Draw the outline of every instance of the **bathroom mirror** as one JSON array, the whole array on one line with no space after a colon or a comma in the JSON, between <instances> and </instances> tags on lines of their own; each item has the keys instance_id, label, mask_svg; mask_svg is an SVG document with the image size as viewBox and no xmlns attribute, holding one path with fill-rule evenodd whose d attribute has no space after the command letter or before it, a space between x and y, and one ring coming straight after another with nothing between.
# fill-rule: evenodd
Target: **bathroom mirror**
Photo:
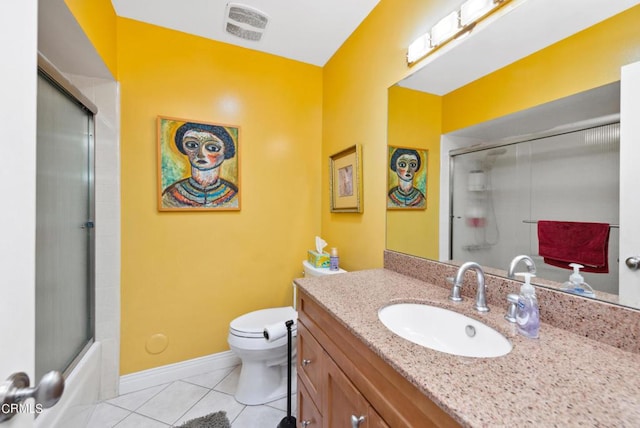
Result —
<instances>
[{"instance_id":1,"label":"bathroom mirror","mask_svg":"<svg viewBox=\"0 0 640 428\"><path fill-rule=\"evenodd\" d=\"M548 264L538 255L537 220L546 220L609 223L608 254L608 273L582 273L586 282L595 288L595 299L635 307L639 304L620 298L618 271L619 224L620 82L610 84L527 110L437 137L429 136L429 125L424 114L417 115L412 109L428 110L432 95L395 85L389 88L388 145L428 150L435 161L429 163L428 182L439 183L438 189L428 185L427 205L435 208L419 211L387 211L386 231L387 249L420 257L458 264L471 260L482 264L491 273L506 277L510 261L519 254L529 254L536 263L537 277L532 281L537 285L559 289L572 272ZM516 271L527 270L521 263Z\"/></svg>"},{"instance_id":2,"label":"bathroom mirror","mask_svg":"<svg viewBox=\"0 0 640 428\"><path fill-rule=\"evenodd\" d=\"M620 81L443 135L437 134L441 127L441 98L415 87L424 68L388 89L388 146L428 150L427 210L386 211L386 248L393 251L455 264L471 260L481 263L489 273L506 276L510 261L519 254L529 254L536 262L539 276L533 280L536 285L560 289L572 272L546 264L538 255L537 220L546 220L606 223L610 224L608 244L608 274L584 273L585 281L595 287L595 299L640 309L639 284L628 284L619 268L619 237L625 233L619 227L620 206L636 195L618 191L629 175L620 171ZM527 270L522 262L516 271Z\"/></svg>"},{"instance_id":3,"label":"bathroom mirror","mask_svg":"<svg viewBox=\"0 0 640 428\"><path fill-rule=\"evenodd\" d=\"M596 289L595 299L640 309L640 285L635 274L624 266L624 260L634 252L634 219L640 218L640 206L628 200L635 198L635 191L619 192L629 182L637 182L636 173L626 160L634 156L619 157L622 145L626 153L640 154L630 149L629 138L620 141L620 81L443 135L439 134L443 123L441 96L547 46L542 45L528 52L520 51L525 42L545 38L549 33L529 34L526 40L514 41L522 26L532 29L555 29L556 25L546 25L549 15L537 9L537 2L523 2L516 13L506 14L481 31L476 31L422 61L411 74L388 89L388 146L428 150L427 193L427 210L386 211L386 249L425 258L456 264L471 260L479 262L489 273L506 276L510 261L517 255L526 254L534 258L538 271L536 285L560 289L572 271L547 265L538 253L537 221L544 220L609 223L608 274L584 274L586 281ZM556 27L571 31L555 39L560 40L626 9L632 5L611 2L594 9L593 20L580 28ZM624 42L610 30L622 22L607 24L609 31L595 30L613 46ZM572 26L579 20L570 8L557 13L567 13ZM635 111L636 106L627 102L625 111ZM497 52L513 55L506 62ZM619 228L619 218L627 219L624 229ZM608 6L621 8L616 11L604 11ZM516 271L527 269L521 262ZM498 40L507 46L497 49ZM480 109L483 101L474 99Z\"/></svg>"},{"instance_id":4,"label":"bathroom mirror","mask_svg":"<svg viewBox=\"0 0 640 428\"><path fill-rule=\"evenodd\" d=\"M620 82L616 82L562 99L444 135L436 135L439 124L439 97L402 86L401 82L389 88L388 145L428 150L431 161L428 166L427 209L422 211L387 211L386 232L386 249L416 256L457 264L471 260L480 263L491 273L505 276L511 259L520 254L530 255L536 262L538 277L533 281L536 285L560 289L572 271L548 265L538 255L537 220L548 220L608 223L611 227L608 242L608 274L584 273L585 281L597 291L592 298L639 309L637 286L618 279L620 229L619 225L620 165ZM634 194L622 194L621 198L633 198ZM527 268L521 263L517 271Z\"/></svg>"}]
</instances>

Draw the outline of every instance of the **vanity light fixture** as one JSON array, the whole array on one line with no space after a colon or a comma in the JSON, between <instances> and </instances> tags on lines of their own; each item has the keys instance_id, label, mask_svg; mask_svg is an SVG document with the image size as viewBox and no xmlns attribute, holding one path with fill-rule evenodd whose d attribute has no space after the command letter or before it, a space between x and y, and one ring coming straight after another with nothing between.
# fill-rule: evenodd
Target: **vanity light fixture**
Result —
<instances>
[{"instance_id":1,"label":"vanity light fixture","mask_svg":"<svg viewBox=\"0 0 640 428\"><path fill-rule=\"evenodd\" d=\"M468 0L461 6L460 11L460 25L463 27L468 25L472 23L477 19L482 17L490 11L496 6L496 2L493 0Z\"/></svg>"},{"instance_id":2,"label":"vanity light fixture","mask_svg":"<svg viewBox=\"0 0 640 428\"><path fill-rule=\"evenodd\" d=\"M451 41L471 31L477 23L483 20L512 0L468 0L462 4L460 8L452 12L440 20L433 26L429 32L422 35L412 42L408 48L407 55L407 62L410 67L439 48L445 45Z\"/></svg>"},{"instance_id":3,"label":"vanity light fixture","mask_svg":"<svg viewBox=\"0 0 640 428\"><path fill-rule=\"evenodd\" d=\"M457 11L452 12L442 19L432 27L430 32L431 36L431 46L438 46L444 42L449 39L457 33L459 29L459 12Z\"/></svg>"}]
</instances>

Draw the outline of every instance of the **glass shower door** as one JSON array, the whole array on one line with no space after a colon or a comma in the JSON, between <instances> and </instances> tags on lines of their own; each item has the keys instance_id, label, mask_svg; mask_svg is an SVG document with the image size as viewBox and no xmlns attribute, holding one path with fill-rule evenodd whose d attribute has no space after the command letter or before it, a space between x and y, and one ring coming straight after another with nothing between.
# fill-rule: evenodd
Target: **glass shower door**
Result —
<instances>
[{"instance_id":1,"label":"glass shower door","mask_svg":"<svg viewBox=\"0 0 640 428\"><path fill-rule=\"evenodd\" d=\"M38 85L37 141L36 219L36 380L50 370L67 371L93 337L92 222L92 151L91 144L92 114L61 90L45 76L39 74Z\"/></svg>"},{"instance_id":2,"label":"glass shower door","mask_svg":"<svg viewBox=\"0 0 640 428\"><path fill-rule=\"evenodd\" d=\"M587 283L598 290L618 295L619 200L620 136L619 122L606 125L558 134L501 146L453 155L451 190L452 227L451 232L451 259L458 261L472 260L484 265L506 270L511 259L518 254L531 255L536 263L538 277L562 283L568 279L569 271L545 263L539 252L537 225L538 220L597 222L610 223L608 273L583 273Z\"/></svg>"}]
</instances>

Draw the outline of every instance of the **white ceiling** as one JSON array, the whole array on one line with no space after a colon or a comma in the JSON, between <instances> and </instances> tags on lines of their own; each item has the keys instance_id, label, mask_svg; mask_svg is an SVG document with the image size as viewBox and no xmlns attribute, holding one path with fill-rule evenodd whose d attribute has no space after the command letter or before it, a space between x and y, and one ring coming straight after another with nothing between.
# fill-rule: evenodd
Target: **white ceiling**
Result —
<instances>
[{"instance_id":1,"label":"white ceiling","mask_svg":"<svg viewBox=\"0 0 640 428\"><path fill-rule=\"evenodd\" d=\"M414 73L398 84L402 86L438 95L443 95L482 77L535 52L640 3L640 0L515 0L487 20L480 23L470 34L439 49L416 65Z\"/></svg>"},{"instance_id":2,"label":"white ceiling","mask_svg":"<svg viewBox=\"0 0 640 428\"><path fill-rule=\"evenodd\" d=\"M225 10L229 1L225 0L111 0L117 16L128 18L211 39L288 58L315 65L323 66L366 17L380 0L239 0L236 2L257 9L265 13L270 18L261 41L257 42L247 41L229 34L225 30Z\"/></svg>"},{"instance_id":3,"label":"white ceiling","mask_svg":"<svg viewBox=\"0 0 640 428\"><path fill-rule=\"evenodd\" d=\"M640 0L513 0L500 13L477 26L471 34L442 48L413 67L413 74L399 83L403 86L439 95L443 95L530 54L640 3ZM316 65L323 66L380 0L241 0L241 3L265 11L271 18L261 42L252 42L239 39L224 32L224 15L228 1L218 0L111 0L118 15L244 47ZM82 46L72 43L82 31L71 15L63 0L39 0L39 49L55 63L69 64L65 72L101 77L110 75L107 70L86 69L85 62L79 60L89 55L97 55L89 44ZM424 17L424 22L434 24L440 17ZM453 10L462 0L440 0L450 2Z\"/></svg>"}]
</instances>

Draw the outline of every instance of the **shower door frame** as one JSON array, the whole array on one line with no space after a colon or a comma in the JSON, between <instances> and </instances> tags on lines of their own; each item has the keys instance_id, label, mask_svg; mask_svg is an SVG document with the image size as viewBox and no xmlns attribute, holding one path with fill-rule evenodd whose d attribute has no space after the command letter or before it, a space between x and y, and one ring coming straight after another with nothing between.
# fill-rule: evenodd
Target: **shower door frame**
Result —
<instances>
[{"instance_id":1,"label":"shower door frame","mask_svg":"<svg viewBox=\"0 0 640 428\"><path fill-rule=\"evenodd\" d=\"M55 367L50 369L62 371L65 378L69 375L88 351L95 341L95 322L96 318L95 297L95 211L95 116L98 110L94 103L85 96L52 64L43 56L39 53L38 60L38 78L42 77L57 90L87 114L87 138L85 142L87 146L87 180L86 184L87 196L86 202L88 206L86 222L81 226L86 232L87 246L86 257L87 267L86 278L88 314L87 328L90 334L84 345L66 367ZM38 351L36 346L35 355L38 359ZM39 144L36 140L36 152ZM37 292L37 277L36 279L36 294ZM36 319L38 314L36 309Z\"/></svg>"}]
</instances>

